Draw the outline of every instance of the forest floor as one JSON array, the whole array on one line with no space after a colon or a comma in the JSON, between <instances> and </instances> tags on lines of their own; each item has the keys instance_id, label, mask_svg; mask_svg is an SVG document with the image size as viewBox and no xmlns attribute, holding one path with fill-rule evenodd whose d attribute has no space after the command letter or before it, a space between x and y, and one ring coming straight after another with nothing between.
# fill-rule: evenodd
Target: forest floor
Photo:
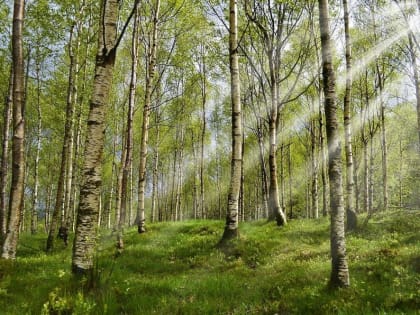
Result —
<instances>
[{"instance_id":1,"label":"forest floor","mask_svg":"<svg viewBox=\"0 0 420 315\"><path fill-rule=\"evenodd\" d=\"M40 233L34 236L27 234L21 236L18 257L14 262L0 260L0 314L226 314L420 314L420 212L399 210L375 214L367 223L365 217L360 217L358 230L347 235L347 247L351 286L346 289L333 290L328 287L330 268L329 243L329 222L327 218L316 220L293 220L285 227L279 228L272 222L261 221L240 223L240 238L229 252L222 252L215 247L221 236L224 223L220 221L193 221L149 224L147 233L138 235L135 228L127 230L125 236L125 251L119 255L115 255L115 237L108 231L102 231L96 259L97 264L91 279L75 280L70 273L71 245L67 248L57 239L57 249L51 254L44 254L46 235Z\"/></svg>"}]
</instances>

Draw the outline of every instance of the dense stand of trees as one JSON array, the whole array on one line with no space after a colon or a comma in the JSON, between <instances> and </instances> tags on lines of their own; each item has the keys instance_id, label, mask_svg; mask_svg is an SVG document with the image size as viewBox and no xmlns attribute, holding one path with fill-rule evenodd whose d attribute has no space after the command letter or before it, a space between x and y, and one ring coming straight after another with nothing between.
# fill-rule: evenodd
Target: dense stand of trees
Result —
<instances>
[{"instance_id":1,"label":"dense stand of trees","mask_svg":"<svg viewBox=\"0 0 420 315\"><path fill-rule=\"evenodd\" d=\"M47 232L46 251L54 251L57 234L67 243L67 236L74 233L73 271L84 274L92 268L98 227L115 230L118 250L123 250L123 228L136 224L140 233L146 232L146 222L227 218L223 241L239 236L238 222L242 220L269 219L282 226L292 219L302 217L316 219L331 214L332 285L349 286L344 233L357 228L357 215L399 207L419 208L420 113L419 58L420 32L418 22L420 9L418 1L326 1L178 1L104 1L100 3L43 0L30 2L15 0L13 5L0 2L0 92L2 96L0 210L2 258L15 259L19 231Z\"/></svg>"}]
</instances>

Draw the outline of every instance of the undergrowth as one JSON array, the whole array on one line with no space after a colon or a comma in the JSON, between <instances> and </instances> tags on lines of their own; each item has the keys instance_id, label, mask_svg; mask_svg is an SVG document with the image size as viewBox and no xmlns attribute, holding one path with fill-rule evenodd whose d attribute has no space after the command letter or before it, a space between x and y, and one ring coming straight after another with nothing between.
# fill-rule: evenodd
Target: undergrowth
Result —
<instances>
[{"instance_id":1,"label":"undergrowth","mask_svg":"<svg viewBox=\"0 0 420 315\"><path fill-rule=\"evenodd\" d=\"M109 231L102 231L98 247L95 270L89 279L73 279L70 270L71 250L57 242L58 248L51 254L44 254L45 235L22 235L16 262L0 260L0 314L420 314L420 247L420 213L413 211L396 211L376 214L366 223L362 222L358 230L347 235L347 247L351 284L350 288L334 290L328 288L330 267L329 246L329 219L291 221L286 227L278 228L274 223L262 221L241 223L240 228L240 238L232 242L231 249L222 252L216 246L223 232L223 221L192 221L149 224L147 233L138 235L135 228L127 230L125 236L125 249L121 255L115 255L115 238Z\"/></svg>"}]
</instances>

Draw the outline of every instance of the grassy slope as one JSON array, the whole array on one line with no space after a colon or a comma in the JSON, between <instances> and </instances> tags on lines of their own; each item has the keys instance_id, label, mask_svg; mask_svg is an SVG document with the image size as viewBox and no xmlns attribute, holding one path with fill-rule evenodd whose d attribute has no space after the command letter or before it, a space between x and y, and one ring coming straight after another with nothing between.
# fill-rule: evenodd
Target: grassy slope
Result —
<instances>
[{"instance_id":1,"label":"grassy slope","mask_svg":"<svg viewBox=\"0 0 420 315\"><path fill-rule=\"evenodd\" d=\"M22 236L17 262L0 261L0 314L71 314L307 314L415 314L420 308L420 214L416 212L399 211L376 215L369 222L347 238L351 285L349 289L333 291L327 288L330 266L329 257L328 220L294 220L286 228L277 228L271 223L262 222L244 223L240 226L241 238L227 255L214 248L223 230L223 223L219 221L191 221L179 223L162 223L149 225L149 232L139 236L133 228L126 232L126 251L115 259L113 246L114 238L108 234L102 236L98 255L94 286L88 293L87 283L73 280L69 270L71 249L58 249L55 254L47 255L42 252L46 235Z\"/></svg>"}]
</instances>

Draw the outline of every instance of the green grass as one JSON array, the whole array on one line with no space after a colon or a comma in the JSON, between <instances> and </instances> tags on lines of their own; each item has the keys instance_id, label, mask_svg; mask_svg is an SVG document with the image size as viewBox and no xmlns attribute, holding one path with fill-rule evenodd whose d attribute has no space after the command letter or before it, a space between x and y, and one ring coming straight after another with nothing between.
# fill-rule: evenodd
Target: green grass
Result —
<instances>
[{"instance_id":1,"label":"green grass","mask_svg":"<svg viewBox=\"0 0 420 315\"><path fill-rule=\"evenodd\" d=\"M334 290L328 288L330 267L329 248L329 228L327 219L311 220L295 220L283 229L262 221L242 223L240 227L240 238L229 251L222 252L215 247L223 231L223 221L193 221L150 224L146 234L138 235L135 229L127 229L125 237L126 250L117 257L114 249L115 237L105 230L101 236L93 282L89 284L86 279L74 279L70 272L71 248L65 248L57 241L58 248L53 254L46 255L43 251L46 235L22 235L17 260L13 262L0 260L0 314L420 314L420 213L412 211L396 211L376 214L366 225L361 217L359 230L347 235L348 258L350 268L351 288Z\"/></svg>"}]
</instances>

